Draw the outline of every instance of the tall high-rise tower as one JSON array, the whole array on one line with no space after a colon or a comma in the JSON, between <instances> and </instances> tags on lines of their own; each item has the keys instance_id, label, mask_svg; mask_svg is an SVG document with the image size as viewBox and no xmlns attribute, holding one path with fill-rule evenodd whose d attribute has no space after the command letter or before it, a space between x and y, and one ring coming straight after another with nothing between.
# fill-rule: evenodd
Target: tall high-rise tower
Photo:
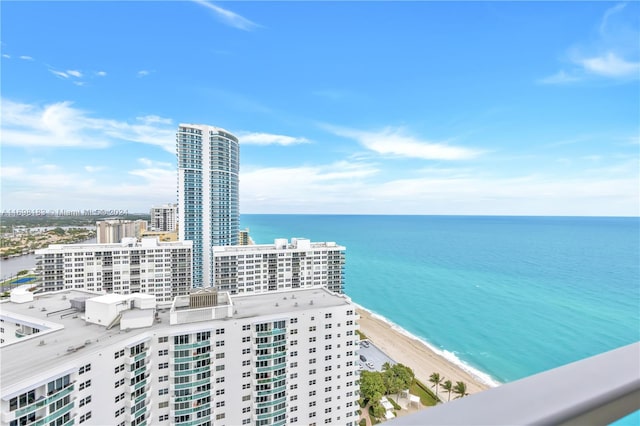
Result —
<instances>
[{"instance_id":1,"label":"tall high-rise tower","mask_svg":"<svg viewBox=\"0 0 640 426\"><path fill-rule=\"evenodd\" d=\"M235 136L223 129L206 125L180 124L177 133L178 185L178 218L179 240L193 240L193 287L212 286L212 246L238 245L239 223L239 143Z\"/></svg>"}]
</instances>

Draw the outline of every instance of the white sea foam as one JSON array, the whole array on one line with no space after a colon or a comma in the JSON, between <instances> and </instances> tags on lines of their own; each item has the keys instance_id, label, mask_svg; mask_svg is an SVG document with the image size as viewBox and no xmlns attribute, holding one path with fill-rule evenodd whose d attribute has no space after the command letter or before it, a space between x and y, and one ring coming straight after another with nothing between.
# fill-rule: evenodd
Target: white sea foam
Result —
<instances>
[{"instance_id":1,"label":"white sea foam","mask_svg":"<svg viewBox=\"0 0 640 426\"><path fill-rule=\"evenodd\" d=\"M476 368L471 366L462 360L453 352L446 350L437 348L425 340L413 334L385 317L370 310L356 303L352 303L358 308L369 313L373 317L389 325L392 329L405 336L420 343L438 355L470 374L471 376L490 387L496 387L501 385L501 383L497 381L488 374Z\"/></svg>"}]
</instances>

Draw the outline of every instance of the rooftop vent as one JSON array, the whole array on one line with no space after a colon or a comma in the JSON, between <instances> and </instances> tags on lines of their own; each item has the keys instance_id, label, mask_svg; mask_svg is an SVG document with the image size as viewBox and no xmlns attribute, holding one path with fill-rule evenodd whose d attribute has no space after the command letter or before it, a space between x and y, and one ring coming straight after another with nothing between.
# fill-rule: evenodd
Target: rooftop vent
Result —
<instances>
[{"instance_id":1,"label":"rooftop vent","mask_svg":"<svg viewBox=\"0 0 640 426\"><path fill-rule=\"evenodd\" d=\"M309 304L309 305L313 305L314 303L312 299Z\"/></svg>"},{"instance_id":2,"label":"rooftop vent","mask_svg":"<svg viewBox=\"0 0 640 426\"><path fill-rule=\"evenodd\" d=\"M42 306L41 311L45 312L43 311L46 311L46 309L47 308L43 307Z\"/></svg>"},{"instance_id":3,"label":"rooftop vent","mask_svg":"<svg viewBox=\"0 0 640 426\"><path fill-rule=\"evenodd\" d=\"M45 341L43 340L42 339L39 343L39 346L43 346L45 345Z\"/></svg>"},{"instance_id":4,"label":"rooftop vent","mask_svg":"<svg viewBox=\"0 0 640 426\"><path fill-rule=\"evenodd\" d=\"M34 307L34 305L29 305L29 309L33 309Z\"/></svg>"}]
</instances>

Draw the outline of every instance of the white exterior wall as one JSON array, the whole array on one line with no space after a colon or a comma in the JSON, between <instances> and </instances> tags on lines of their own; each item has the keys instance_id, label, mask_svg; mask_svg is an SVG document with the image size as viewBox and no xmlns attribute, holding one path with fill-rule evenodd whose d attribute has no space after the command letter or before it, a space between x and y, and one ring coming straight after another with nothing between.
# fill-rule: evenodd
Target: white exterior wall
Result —
<instances>
[{"instance_id":1,"label":"white exterior wall","mask_svg":"<svg viewBox=\"0 0 640 426\"><path fill-rule=\"evenodd\" d=\"M276 239L274 244L260 245L213 247L214 263L214 286L221 291L228 291L233 294L249 294L269 291L301 288L324 287L336 292L342 292L344 287L343 268L346 248L333 242L319 243L293 238L290 245L286 239Z\"/></svg>"},{"instance_id":2,"label":"white exterior wall","mask_svg":"<svg viewBox=\"0 0 640 426\"><path fill-rule=\"evenodd\" d=\"M11 421L34 414L29 424L46 417L48 423L68 413L75 424L98 425L126 425L138 423L168 425L210 421L212 425L256 425L260 414L268 425L293 424L335 424L355 426L357 418L357 317L354 306L344 297L324 292L314 297L333 298L330 305L299 308L290 311L280 308L278 313L254 315L172 325L165 320L143 330L119 331L80 327L94 336L79 344L72 329L60 353L46 360L46 367L30 369L3 379L0 398L1 425L8 425ZM259 374L261 359L271 366L276 358L257 355L261 345L271 350L279 347L285 365L269 371L283 374L282 390L273 387L274 382L266 380L267 396L279 395L278 403L259 402ZM47 395L47 383L65 375L69 375L69 384L56 394ZM11 408L11 400L34 390L34 402ZM48 336L46 345L39 348L30 341L23 345L25 351L52 350L54 336ZM49 406L61 392L69 392L70 400L52 412ZM265 333L256 330L261 324L268 328L279 322L285 325L283 329ZM20 345L12 345L13 352L2 352L2 356L10 356L14 364L19 364L15 357ZM258 414L261 404L265 407L283 406L279 411ZM182 377L189 377L189 382L179 383ZM39 405L39 397L50 398ZM258 307L266 299L256 299ZM198 341L198 333L208 333ZM263 298L262 294L248 297ZM288 303L293 303L290 292ZM279 414L283 420L275 420Z\"/></svg>"},{"instance_id":3,"label":"white exterior wall","mask_svg":"<svg viewBox=\"0 0 640 426\"><path fill-rule=\"evenodd\" d=\"M152 231L173 232L176 230L177 212L177 204L165 204L160 206L153 206L150 210L150 227Z\"/></svg>"},{"instance_id":4,"label":"white exterior wall","mask_svg":"<svg viewBox=\"0 0 640 426\"><path fill-rule=\"evenodd\" d=\"M187 293L191 287L192 242L188 241L184 242L158 242L154 239L143 239L143 242L135 245L109 244L84 244L52 245L45 249L36 250L38 282L43 291L56 291L64 289L85 289L89 291L125 294L140 292L155 295L158 302L170 302L175 296Z\"/></svg>"}]
</instances>

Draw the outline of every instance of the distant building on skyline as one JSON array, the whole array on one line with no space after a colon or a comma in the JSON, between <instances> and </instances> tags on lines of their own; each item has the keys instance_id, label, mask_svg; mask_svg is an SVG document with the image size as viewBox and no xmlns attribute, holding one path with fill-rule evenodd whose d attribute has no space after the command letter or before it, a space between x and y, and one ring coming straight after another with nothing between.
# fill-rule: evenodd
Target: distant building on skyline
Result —
<instances>
[{"instance_id":1,"label":"distant building on skyline","mask_svg":"<svg viewBox=\"0 0 640 426\"><path fill-rule=\"evenodd\" d=\"M261 293L279 290L288 290L304 288L325 287L332 292L343 293L344 279L345 247L338 245L334 242L315 242L302 238L292 238L291 243L284 239L276 239L273 244L264 244L213 248L214 269L214 284L219 291L228 291L232 294L242 294Z\"/></svg>"},{"instance_id":2,"label":"distant building on skyline","mask_svg":"<svg viewBox=\"0 0 640 426\"><path fill-rule=\"evenodd\" d=\"M176 135L178 172L178 224L180 240L193 240L193 287L213 286L212 246L236 245L238 241L239 226L239 142L235 136L223 129L207 125L187 124L180 124Z\"/></svg>"},{"instance_id":3,"label":"distant building on skyline","mask_svg":"<svg viewBox=\"0 0 640 426\"><path fill-rule=\"evenodd\" d=\"M150 210L150 231L167 232L172 232L176 231L177 215L177 204L165 204L158 206L152 206Z\"/></svg>"},{"instance_id":4,"label":"distant building on skyline","mask_svg":"<svg viewBox=\"0 0 640 426\"><path fill-rule=\"evenodd\" d=\"M141 233L147 229L147 221L143 220L109 219L96 222L96 238L98 244L120 243L122 239L134 237L135 238L140 238Z\"/></svg>"},{"instance_id":5,"label":"distant building on skyline","mask_svg":"<svg viewBox=\"0 0 640 426\"><path fill-rule=\"evenodd\" d=\"M105 244L55 244L43 249L35 250L37 282L40 288L46 292L68 289L81 289L90 291L122 294L143 293L154 295L159 302L171 302L174 297L188 293L191 288L192 273L191 269L192 243L188 241L172 242L158 242L156 238L145 238L138 242L135 238L126 238L121 243Z\"/></svg>"},{"instance_id":6,"label":"distant building on skyline","mask_svg":"<svg viewBox=\"0 0 640 426\"><path fill-rule=\"evenodd\" d=\"M250 228L245 228L247 229L241 230L239 232L239 236L238 245L249 245L254 244L254 243L250 236L249 229Z\"/></svg>"}]
</instances>

